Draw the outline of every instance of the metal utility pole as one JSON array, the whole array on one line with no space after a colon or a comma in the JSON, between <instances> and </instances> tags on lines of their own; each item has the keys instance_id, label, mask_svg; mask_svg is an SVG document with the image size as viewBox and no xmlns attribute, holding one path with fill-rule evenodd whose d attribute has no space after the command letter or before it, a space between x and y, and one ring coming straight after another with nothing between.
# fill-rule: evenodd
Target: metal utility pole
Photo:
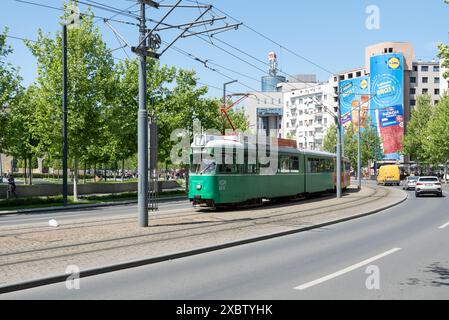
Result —
<instances>
[{"instance_id":1,"label":"metal utility pole","mask_svg":"<svg viewBox=\"0 0 449 320\"><path fill-rule=\"evenodd\" d=\"M341 122L341 113L340 96L340 92L338 89L337 95L338 93L337 102L338 100L337 109L337 151L337 165L336 172L337 170L336 176L337 174L336 181L336 193L337 198L341 198L342 196L342 190L341 186L342 168L341 169L342 162L341 133L342 129Z\"/></svg>"},{"instance_id":2,"label":"metal utility pole","mask_svg":"<svg viewBox=\"0 0 449 320\"><path fill-rule=\"evenodd\" d=\"M62 55L63 61L63 95L62 99L63 105L63 110L62 114L63 120L62 126L63 130L62 155L63 179L63 185L62 189L63 197L63 205L66 206L67 205L68 191L68 175L67 171L68 167L68 152L67 129L67 73L67 26L64 22L62 33L62 45L63 51Z\"/></svg>"},{"instance_id":3,"label":"metal utility pole","mask_svg":"<svg viewBox=\"0 0 449 320\"><path fill-rule=\"evenodd\" d=\"M238 80L233 80L228 82L227 82L223 84L223 108L226 109L227 107L227 101L226 86L230 84L238 82ZM225 122L223 122L223 134L227 133L226 132Z\"/></svg>"},{"instance_id":4,"label":"metal utility pole","mask_svg":"<svg viewBox=\"0 0 449 320\"><path fill-rule=\"evenodd\" d=\"M145 50L139 50L135 52L139 55L139 99L138 122L138 205L138 218L140 227L148 227L148 196L149 192L148 175L148 125L147 98L146 96L147 86L146 57ZM141 46L145 46L145 42L146 34L146 29L145 4L142 0L140 3L140 33L139 42Z\"/></svg>"},{"instance_id":5,"label":"metal utility pole","mask_svg":"<svg viewBox=\"0 0 449 320\"><path fill-rule=\"evenodd\" d=\"M359 106L358 109L358 146L357 165L357 182L358 190L361 190L361 135L360 131L361 129L361 125L360 114L361 114L360 110L361 106Z\"/></svg>"},{"instance_id":6,"label":"metal utility pole","mask_svg":"<svg viewBox=\"0 0 449 320\"><path fill-rule=\"evenodd\" d=\"M148 216L149 204L151 203L150 209L157 210L157 200L155 194L150 194L149 182L149 168L150 170L151 183L155 185L152 192L156 192L157 178L157 127L156 123L157 115L152 113L150 129L148 124L147 97L147 76L146 67L147 57L158 59L179 39L191 36L195 36L212 31L217 31L211 35L231 29L237 29L241 23L231 25L227 24L217 28L203 31L191 32L190 29L223 20L226 17L213 17L213 19L200 21L213 7L210 5L179 5L183 0L179 0L174 4L161 4L152 0L136 0L140 6L139 43L136 47L131 47L131 50L139 56L139 99L138 122L138 219L140 227L148 227ZM171 25L164 22L171 14L178 7L194 9L204 9L196 19L190 22L176 25ZM165 8L170 8L159 21L154 22L155 24L151 29L147 29L145 9L147 5L156 9ZM156 52L161 46L162 40L158 32L168 29L177 29L182 32L163 48L160 52ZM147 143L151 140L150 147ZM151 131L149 139L149 131Z\"/></svg>"}]
</instances>

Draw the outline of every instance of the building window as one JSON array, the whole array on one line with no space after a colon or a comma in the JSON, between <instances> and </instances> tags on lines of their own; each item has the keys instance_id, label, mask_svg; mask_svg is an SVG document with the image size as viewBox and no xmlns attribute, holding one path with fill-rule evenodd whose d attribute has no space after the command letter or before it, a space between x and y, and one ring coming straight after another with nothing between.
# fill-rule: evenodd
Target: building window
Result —
<instances>
[{"instance_id":1,"label":"building window","mask_svg":"<svg viewBox=\"0 0 449 320\"><path fill-rule=\"evenodd\" d=\"M424 72L428 72L429 70L429 66L421 66L421 71Z\"/></svg>"},{"instance_id":2,"label":"building window","mask_svg":"<svg viewBox=\"0 0 449 320\"><path fill-rule=\"evenodd\" d=\"M334 77L334 82L337 82L338 81L337 77Z\"/></svg>"},{"instance_id":3,"label":"building window","mask_svg":"<svg viewBox=\"0 0 449 320\"><path fill-rule=\"evenodd\" d=\"M410 94L414 95L415 93L416 95L416 88L411 88L410 90Z\"/></svg>"},{"instance_id":4,"label":"building window","mask_svg":"<svg viewBox=\"0 0 449 320\"><path fill-rule=\"evenodd\" d=\"M423 77L422 79L422 83L428 83L428 77Z\"/></svg>"},{"instance_id":5,"label":"building window","mask_svg":"<svg viewBox=\"0 0 449 320\"><path fill-rule=\"evenodd\" d=\"M436 106L439 102L439 100L435 100L434 103Z\"/></svg>"},{"instance_id":6,"label":"building window","mask_svg":"<svg viewBox=\"0 0 449 320\"><path fill-rule=\"evenodd\" d=\"M440 78L439 77L435 77L434 79L434 83L437 84L441 83L440 82Z\"/></svg>"},{"instance_id":7,"label":"building window","mask_svg":"<svg viewBox=\"0 0 449 320\"><path fill-rule=\"evenodd\" d=\"M278 102L278 104L281 104L281 99L279 97Z\"/></svg>"},{"instance_id":8,"label":"building window","mask_svg":"<svg viewBox=\"0 0 449 320\"><path fill-rule=\"evenodd\" d=\"M361 71L359 71L356 73L356 77L361 77Z\"/></svg>"},{"instance_id":9,"label":"building window","mask_svg":"<svg viewBox=\"0 0 449 320\"><path fill-rule=\"evenodd\" d=\"M418 71L418 66L414 65L413 67L413 71L416 72Z\"/></svg>"},{"instance_id":10,"label":"building window","mask_svg":"<svg viewBox=\"0 0 449 320\"><path fill-rule=\"evenodd\" d=\"M435 95L439 95L440 93L440 89L435 89L434 92Z\"/></svg>"},{"instance_id":11,"label":"building window","mask_svg":"<svg viewBox=\"0 0 449 320\"><path fill-rule=\"evenodd\" d=\"M348 74L348 79L352 79L353 77L353 73L349 73L351 74Z\"/></svg>"},{"instance_id":12,"label":"building window","mask_svg":"<svg viewBox=\"0 0 449 320\"><path fill-rule=\"evenodd\" d=\"M412 83L416 83L416 77L410 77L410 82Z\"/></svg>"},{"instance_id":13,"label":"building window","mask_svg":"<svg viewBox=\"0 0 449 320\"><path fill-rule=\"evenodd\" d=\"M439 72L440 71L440 67L438 66L433 66L433 71L435 72Z\"/></svg>"},{"instance_id":14,"label":"building window","mask_svg":"<svg viewBox=\"0 0 449 320\"><path fill-rule=\"evenodd\" d=\"M389 48L389 53L393 53L393 48Z\"/></svg>"},{"instance_id":15,"label":"building window","mask_svg":"<svg viewBox=\"0 0 449 320\"><path fill-rule=\"evenodd\" d=\"M410 100L410 104L411 106L415 106L416 104L416 100Z\"/></svg>"},{"instance_id":16,"label":"building window","mask_svg":"<svg viewBox=\"0 0 449 320\"><path fill-rule=\"evenodd\" d=\"M422 90L422 94L428 94L428 89L427 88L423 88Z\"/></svg>"}]
</instances>

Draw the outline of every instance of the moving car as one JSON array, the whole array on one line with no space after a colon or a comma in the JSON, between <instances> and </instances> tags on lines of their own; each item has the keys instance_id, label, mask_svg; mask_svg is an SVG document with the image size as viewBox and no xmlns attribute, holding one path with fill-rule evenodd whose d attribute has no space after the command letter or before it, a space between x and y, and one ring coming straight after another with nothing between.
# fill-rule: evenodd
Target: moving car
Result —
<instances>
[{"instance_id":1,"label":"moving car","mask_svg":"<svg viewBox=\"0 0 449 320\"><path fill-rule=\"evenodd\" d=\"M404 181L403 186L403 190L411 190L409 189L415 190L417 181L418 181L419 177L415 176L408 176Z\"/></svg>"},{"instance_id":2,"label":"moving car","mask_svg":"<svg viewBox=\"0 0 449 320\"><path fill-rule=\"evenodd\" d=\"M399 186L400 184L400 170L398 165L383 165L379 170L379 172L377 178L377 182L380 186L382 184L386 186L387 185L395 185Z\"/></svg>"},{"instance_id":3,"label":"moving car","mask_svg":"<svg viewBox=\"0 0 449 320\"><path fill-rule=\"evenodd\" d=\"M442 187L440 181L437 177L432 177L428 176L430 177L419 177L419 178L416 184L415 192L415 196L418 197L423 194L434 194L440 197L442 197L443 193L442 192Z\"/></svg>"}]
</instances>

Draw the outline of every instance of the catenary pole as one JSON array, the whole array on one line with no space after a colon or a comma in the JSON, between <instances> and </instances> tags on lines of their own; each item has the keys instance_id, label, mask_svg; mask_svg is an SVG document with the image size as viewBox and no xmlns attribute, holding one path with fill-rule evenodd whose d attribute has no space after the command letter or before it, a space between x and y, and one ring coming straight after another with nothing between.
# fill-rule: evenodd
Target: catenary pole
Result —
<instances>
[{"instance_id":1,"label":"catenary pole","mask_svg":"<svg viewBox=\"0 0 449 320\"><path fill-rule=\"evenodd\" d=\"M68 150L67 127L67 71L67 25L63 22L62 39L62 45L63 51L62 55L63 61L63 95L62 99L63 105L62 119L63 121L62 125L63 129L62 136L63 134L62 151L62 158L63 180L62 192L63 194L63 205L66 206L67 205L68 191L68 172L67 174L68 166Z\"/></svg>"},{"instance_id":2,"label":"catenary pole","mask_svg":"<svg viewBox=\"0 0 449 320\"><path fill-rule=\"evenodd\" d=\"M145 50L137 50L139 58L139 100L138 123L138 219L140 227L148 227L148 147L148 120L146 92L147 91L146 58ZM146 28L145 5L143 1L140 4L140 34L139 43L145 39L146 33ZM145 48L145 43L140 46Z\"/></svg>"},{"instance_id":3,"label":"catenary pole","mask_svg":"<svg viewBox=\"0 0 449 320\"><path fill-rule=\"evenodd\" d=\"M362 189L361 188L361 131L360 133L361 128L361 124L360 115L361 114L360 109L361 108L359 105L358 110L358 146L357 165L357 182L358 190Z\"/></svg>"},{"instance_id":4,"label":"catenary pole","mask_svg":"<svg viewBox=\"0 0 449 320\"><path fill-rule=\"evenodd\" d=\"M338 100L337 107L337 153L336 176L337 174L336 181L336 194L337 198L341 198L342 196L341 184L342 170L341 166L342 162L341 143L341 132L342 128L341 123L341 113L340 96L340 92L338 89L337 96L337 102Z\"/></svg>"}]
</instances>

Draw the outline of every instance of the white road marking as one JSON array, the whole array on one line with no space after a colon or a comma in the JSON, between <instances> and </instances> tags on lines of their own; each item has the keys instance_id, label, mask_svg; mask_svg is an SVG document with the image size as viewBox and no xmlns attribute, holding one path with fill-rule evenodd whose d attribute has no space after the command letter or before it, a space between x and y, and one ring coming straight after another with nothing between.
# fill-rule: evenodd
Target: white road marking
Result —
<instances>
[{"instance_id":1,"label":"white road marking","mask_svg":"<svg viewBox=\"0 0 449 320\"><path fill-rule=\"evenodd\" d=\"M449 222L439 227L439 229L443 229L447 227L448 225L449 227Z\"/></svg>"},{"instance_id":2,"label":"white road marking","mask_svg":"<svg viewBox=\"0 0 449 320\"><path fill-rule=\"evenodd\" d=\"M337 277L352 271L369 264L377 260L401 250L401 248L395 248L390 250L363 261L331 274L313 281L303 284L294 288L294 290L303 290L319 284Z\"/></svg>"}]
</instances>

